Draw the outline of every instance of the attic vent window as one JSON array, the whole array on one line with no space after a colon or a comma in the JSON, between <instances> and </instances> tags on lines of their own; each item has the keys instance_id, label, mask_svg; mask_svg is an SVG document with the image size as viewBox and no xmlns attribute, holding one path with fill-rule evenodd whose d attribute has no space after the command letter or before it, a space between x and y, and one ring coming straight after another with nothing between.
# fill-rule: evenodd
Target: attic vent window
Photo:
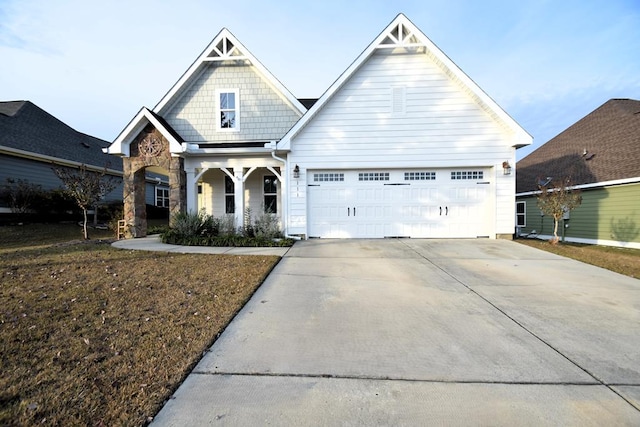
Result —
<instances>
[{"instance_id":1,"label":"attic vent window","mask_svg":"<svg viewBox=\"0 0 640 427\"><path fill-rule=\"evenodd\" d=\"M402 114L406 113L406 87L402 86L395 86L397 87L392 87L391 92L391 108L392 114Z\"/></svg>"}]
</instances>

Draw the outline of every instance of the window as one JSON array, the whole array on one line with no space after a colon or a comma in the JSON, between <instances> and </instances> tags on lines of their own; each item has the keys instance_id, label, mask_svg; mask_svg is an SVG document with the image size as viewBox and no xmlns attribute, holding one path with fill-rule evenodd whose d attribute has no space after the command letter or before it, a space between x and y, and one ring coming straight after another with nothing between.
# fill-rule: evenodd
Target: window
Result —
<instances>
[{"instance_id":1,"label":"window","mask_svg":"<svg viewBox=\"0 0 640 427\"><path fill-rule=\"evenodd\" d=\"M230 214L235 213L235 184L233 180L227 175L225 175L225 213Z\"/></svg>"},{"instance_id":2,"label":"window","mask_svg":"<svg viewBox=\"0 0 640 427\"><path fill-rule=\"evenodd\" d=\"M479 180L483 179L483 171L452 171L451 174L451 180Z\"/></svg>"},{"instance_id":3,"label":"window","mask_svg":"<svg viewBox=\"0 0 640 427\"><path fill-rule=\"evenodd\" d=\"M516 226L521 227L526 227L526 202L524 201L519 201L521 202L516 202Z\"/></svg>"},{"instance_id":4,"label":"window","mask_svg":"<svg viewBox=\"0 0 640 427\"><path fill-rule=\"evenodd\" d=\"M314 176L314 182L343 182L344 180L344 173L315 173Z\"/></svg>"},{"instance_id":5,"label":"window","mask_svg":"<svg viewBox=\"0 0 640 427\"><path fill-rule=\"evenodd\" d=\"M361 181L389 181L389 173L387 172L361 172L358 176L358 180Z\"/></svg>"},{"instance_id":6,"label":"window","mask_svg":"<svg viewBox=\"0 0 640 427\"><path fill-rule=\"evenodd\" d=\"M277 180L275 176L271 175L266 175L268 176L264 176L263 186L264 194L264 213L277 213Z\"/></svg>"},{"instance_id":7,"label":"window","mask_svg":"<svg viewBox=\"0 0 640 427\"><path fill-rule=\"evenodd\" d=\"M156 186L155 188L156 196L156 206L168 208L169 206L169 188L165 187Z\"/></svg>"},{"instance_id":8,"label":"window","mask_svg":"<svg viewBox=\"0 0 640 427\"><path fill-rule=\"evenodd\" d=\"M432 180L436 180L436 172L405 172L404 175L404 180L407 181Z\"/></svg>"},{"instance_id":9,"label":"window","mask_svg":"<svg viewBox=\"0 0 640 427\"><path fill-rule=\"evenodd\" d=\"M233 90L220 90L216 91L217 101L217 129L228 131L238 130L239 124L239 108L238 89Z\"/></svg>"}]
</instances>

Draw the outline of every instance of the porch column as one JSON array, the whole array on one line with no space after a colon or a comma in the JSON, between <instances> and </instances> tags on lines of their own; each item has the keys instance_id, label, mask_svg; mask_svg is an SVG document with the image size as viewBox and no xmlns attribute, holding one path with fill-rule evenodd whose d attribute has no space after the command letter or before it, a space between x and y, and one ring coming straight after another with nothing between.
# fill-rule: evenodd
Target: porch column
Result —
<instances>
[{"instance_id":1,"label":"porch column","mask_svg":"<svg viewBox=\"0 0 640 427\"><path fill-rule=\"evenodd\" d=\"M186 208L186 178L184 168L184 158L172 157L169 164L169 212L170 216L169 223L172 226L176 214L185 212Z\"/></svg>"},{"instance_id":2,"label":"porch column","mask_svg":"<svg viewBox=\"0 0 640 427\"><path fill-rule=\"evenodd\" d=\"M235 217L236 227L244 227L244 170L241 166L240 168L234 168L234 189Z\"/></svg>"},{"instance_id":3,"label":"porch column","mask_svg":"<svg viewBox=\"0 0 640 427\"><path fill-rule=\"evenodd\" d=\"M124 217L127 227L125 234L126 238L146 237L146 217L145 188L146 184L144 167L134 172L132 170L132 162L130 158L123 159L123 179Z\"/></svg>"},{"instance_id":4,"label":"porch column","mask_svg":"<svg viewBox=\"0 0 640 427\"><path fill-rule=\"evenodd\" d=\"M199 209L197 202L197 183L195 177L197 172L193 169L189 170L186 170L186 191L187 207L187 211L192 213L198 211Z\"/></svg>"}]
</instances>

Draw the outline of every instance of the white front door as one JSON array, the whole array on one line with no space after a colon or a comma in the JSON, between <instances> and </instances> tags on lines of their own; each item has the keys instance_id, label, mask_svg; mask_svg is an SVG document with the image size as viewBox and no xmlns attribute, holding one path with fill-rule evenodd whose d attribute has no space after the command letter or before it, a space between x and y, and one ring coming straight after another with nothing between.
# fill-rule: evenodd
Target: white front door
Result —
<instances>
[{"instance_id":1,"label":"white front door","mask_svg":"<svg viewBox=\"0 0 640 427\"><path fill-rule=\"evenodd\" d=\"M345 171L341 172L311 171L308 189L309 236L331 238L370 238L393 237L439 238L489 236L493 217L490 207L492 184L485 178L489 171L477 169L471 170L439 170L424 171L385 170L381 171Z\"/></svg>"}]
</instances>

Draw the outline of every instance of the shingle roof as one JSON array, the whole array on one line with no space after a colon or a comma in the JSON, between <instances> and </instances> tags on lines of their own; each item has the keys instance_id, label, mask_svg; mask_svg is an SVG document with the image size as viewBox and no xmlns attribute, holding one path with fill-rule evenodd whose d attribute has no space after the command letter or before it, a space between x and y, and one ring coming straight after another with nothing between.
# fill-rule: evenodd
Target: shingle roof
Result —
<instances>
[{"instance_id":1,"label":"shingle roof","mask_svg":"<svg viewBox=\"0 0 640 427\"><path fill-rule=\"evenodd\" d=\"M121 159L102 153L102 148L107 147L110 143L101 139L78 132L29 101L10 101L8 102L0 102L0 146L27 151L32 153L64 159L102 168L108 165L109 169L122 170L122 163Z\"/></svg>"},{"instance_id":2,"label":"shingle roof","mask_svg":"<svg viewBox=\"0 0 640 427\"><path fill-rule=\"evenodd\" d=\"M569 176L575 185L589 184L631 178L640 177L640 101L628 99L611 99L524 158L517 163L516 193L537 190L538 180L550 177L557 179Z\"/></svg>"}]
</instances>

